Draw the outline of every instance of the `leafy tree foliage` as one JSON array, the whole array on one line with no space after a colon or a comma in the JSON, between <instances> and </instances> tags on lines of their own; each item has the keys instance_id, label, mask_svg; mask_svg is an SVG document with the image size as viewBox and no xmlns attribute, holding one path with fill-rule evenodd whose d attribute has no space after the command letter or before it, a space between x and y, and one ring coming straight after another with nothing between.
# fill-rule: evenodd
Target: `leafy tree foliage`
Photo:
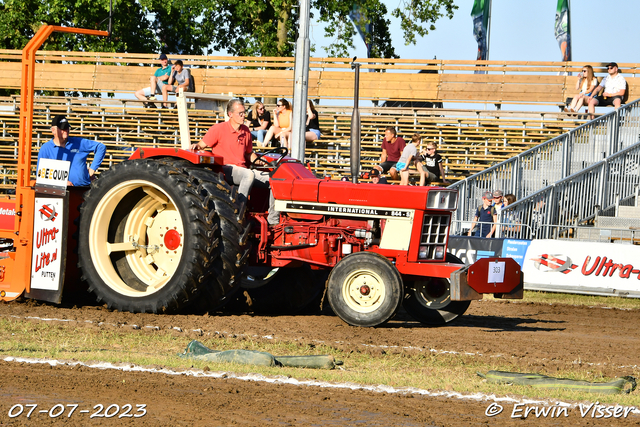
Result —
<instances>
[{"instance_id":1,"label":"leafy tree foliage","mask_svg":"<svg viewBox=\"0 0 640 427\"><path fill-rule=\"evenodd\" d=\"M298 23L298 0L114 0L113 36L108 39L57 33L46 42L44 49L135 52L163 52L177 54L204 54L210 48L241 56L292 56ZM109 0L0 0L0 48L22 48L42 23L98 29L100 22L108 16ZM327 23L326 35L332 42L326 48L330 55L340 57L348 56L358 34L348 15L355 7L359 7L367 24L372 24L372 31L366 35L372 57L396 57L389 29L388 9L381 0L311 0L312 21ZM443 16L451 18L457 7L452 0L400 0L398 6L391 11L391 15L400 19L405 44L416 43L416 36L422 36L435 29L434 23ZM107 29L104 23L99 29Z\"/></svg>"},{"instance_id":2,"label":"leafy tree foliage","mask_svg":"<svg viewBox=\"0 0 640 427\"><path fill-rule=\"evenodd\" d=\"M109 0L0 0L0 48L22 49L42 24L107 30L107 23L99 24L109 15ZM108 38L61 33L55 33L47 40L42 48L46 50L59 50L129 52L151 52L157 50L158 44L151 29L151 23L146 16L146 12L140 4L133 1L125 0L114 3L112 37Z\"/></svg>"}]
</instances>

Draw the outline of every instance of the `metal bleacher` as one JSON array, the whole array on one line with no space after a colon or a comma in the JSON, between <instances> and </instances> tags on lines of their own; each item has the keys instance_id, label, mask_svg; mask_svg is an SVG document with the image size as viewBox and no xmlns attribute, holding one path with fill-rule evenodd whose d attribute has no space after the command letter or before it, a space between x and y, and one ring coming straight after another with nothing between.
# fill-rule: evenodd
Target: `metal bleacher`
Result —
<instances>
[{"instance_id":1,"label":"metal bleacher","mask_svg":"<svg viewBox=\"0 0 640 427\"><path fill-rule=\"evenodd\" d=\"M466 223L472 219L483 192L499 189L516 196L517 201L502 210L500 222L514 222L524 225L516 230L512 228L502 236L527 239L536 238L581 238L590 240L621 241L640 244L640 232L635 239L635 220L625 221L622 206L637 206L638 187L640 183L640 99L585 124L501 163L450 186L460 191L459 206L452 223L452 234L461 234ZM607 217L616 217L616 221L606 220Z\"/></svg>"}]
</instances>

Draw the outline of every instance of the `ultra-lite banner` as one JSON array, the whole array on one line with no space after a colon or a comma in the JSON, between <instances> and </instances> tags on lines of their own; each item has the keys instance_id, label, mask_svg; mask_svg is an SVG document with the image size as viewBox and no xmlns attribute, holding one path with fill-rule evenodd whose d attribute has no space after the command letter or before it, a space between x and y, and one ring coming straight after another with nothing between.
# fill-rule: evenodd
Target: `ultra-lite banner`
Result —
<instances>
[{"instance_id":1,"label":"ultra-lite banner","mask_svg":"<svg viewBox=\"0 0 640 427\"><path fill-rule=\"evenodd\" d=\"M540 290L562 291L598 295L640 296L640 247L633 245L591 242L580 242L542 239L531 241L526 253L523 266L523 271L525 275L525 289Z\"/></svg>"},{"instance_id":2,"label":"ultra-lite banner","mask_svg":"<svg viewBox=\"0 0 640 427\"><path fill-rule=\"evenodd\" d=\"M492 239L458 236L450 236L447 250L467 264L472 264L481 258L494 257L507 257L515 259L521 266L524 273L524 289L534 290L597 295L640 297L640 246L619 244L545 239L532 240Z\"/></svg>"}]
</instances>

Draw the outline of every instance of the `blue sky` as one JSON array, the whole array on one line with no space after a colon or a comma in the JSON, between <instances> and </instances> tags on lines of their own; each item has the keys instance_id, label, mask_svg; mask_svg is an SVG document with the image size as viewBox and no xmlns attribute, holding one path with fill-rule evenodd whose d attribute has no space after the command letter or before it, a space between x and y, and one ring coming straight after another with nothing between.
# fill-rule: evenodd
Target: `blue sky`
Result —
<instances>
[{"instance_id":1,"label":"blue sky","mask_svg":"<svg viewBox=\"0 0 640 427\"><path fill-rule=\"evenodd\" d=\"M640 49L636 48L637 38L634 21L640 14L640 2L636 0L600 1L590 0L571 0L571 29L573 41L573 61L584 62L602 62L635 63L640 62ZM490 39L490 60L529 61L561 61L560 50L554 36L554 23L557 0L493 0ZM405 46L398 22L392 21L392 35L397 53L404 59L431 59L435 56L439 59L476 59L477 45L473 37L471 11L474 0L456 0L455 4L459 7L451 20L443 18L435 23L436 29L417 41L416 45ZM324 51L318 47L325 42L322 28L312 21L310 33L311 42L317 45L315 56L324 56ZM359 38L352 56L366 57L366 48ZM398 6L400 0L384 0L389 10ZM605 18L616 24L606 26L601 23ZM616 5L612 12L606 12L609 4Z\"/></svg>"}]
</instances>

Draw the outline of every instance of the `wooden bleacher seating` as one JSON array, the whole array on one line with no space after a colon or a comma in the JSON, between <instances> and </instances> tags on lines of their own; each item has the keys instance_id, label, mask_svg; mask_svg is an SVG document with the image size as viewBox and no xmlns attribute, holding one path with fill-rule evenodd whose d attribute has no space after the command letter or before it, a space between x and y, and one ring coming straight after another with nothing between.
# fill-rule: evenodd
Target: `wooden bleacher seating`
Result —
<instances>
[{"instance_id":1,"label":"wooden bleacher seating","mask_svg":"<svg viewBox=\"0 0 640 427\"><path fill-rule=\"evenodd\" d=\"M468 110L412 110L364 108L362 112L361 165L366 171L379 162L381 141L385 126L396 125L400 135L407 139L415 132L439 142L439 151L444 156L447 179L453 181L481 170L579 125L579 121L562 120L562 114L538 113L489 112ZM143 109L139 104L124 106L117 101L100 99L37 97L34 119L34 162L39 146L50 138L49 124L52 116L61 113L67 114L73 126L72 134L100 140L108 146L107 167L128 157L133 149L140 146L174 146L178 144L177 115L175 110ZM349 157L350 108L318 106L322 138L307 145L306 158L318 174L331 174L334 170L348 169ZM200 139L212 124L224 120L220 112L190 110L191 138ZM0 114L0 124L4 130L5 138L0 141L7 152L13 153L18 131L17 113ZM19 100L14 97L4 100L1 105L14 105ZM11 168L11 162L8 157L4 167Z\"/></svg>"},{"instance_id":2,"label":"wooden bleacher seating","mask_svg":"<svg viewBox=\"0 0 640 427\"><path fill-rule=\"evenodd\" d=\"M507 104L548 105L563 106L567 97L575 92L575 76L567 76L567 72L578 72L584 63L547 62L380 59L361 59L363 70L372 69L385 72L361 72L360 77L360 99L382 101L390 99L441 102L481 103L501 106ZM156 54L37 51L36 89L94 92L132 92L148 85L148 77L157 66ZM182 59L197 81L196 92L251 97L293 97L293 58L169 55L173 60ZM354 80L350 65L351 60L344 58L311 58L308 94L313 99L347 99L352 97ZM20 50L0 50L0 59L3 63L3 72L0 76L0 88L20 88ZM637 64L620 64L621 71L628 83L630 99L636 99L640 93L640 77L636 77ZM606 75L605 63L591 62L598 77ZM480 69L487 74L475 74Z\"/></svg>"}]
</instances>

